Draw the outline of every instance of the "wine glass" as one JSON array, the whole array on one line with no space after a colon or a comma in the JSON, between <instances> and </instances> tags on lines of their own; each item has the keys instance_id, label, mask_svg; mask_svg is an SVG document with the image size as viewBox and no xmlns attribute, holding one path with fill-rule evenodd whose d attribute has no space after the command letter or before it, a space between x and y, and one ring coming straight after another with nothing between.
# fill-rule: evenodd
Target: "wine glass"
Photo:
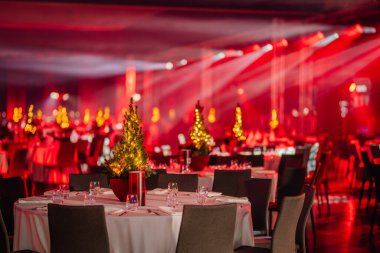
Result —
<instances>
[{"instance_id":1,"label":"wine glass","mask_svg":"<svg viewBox=\"0 0 380 253\"><path fill-rule=\"evenodd\" d=\"M197 191L197 203L203 205L206 203L206 200L208 196L208 187L206 186L200 185L202 186L198 186Z\"/></svg>"},{"instance_id":2,"label":"wine glass","mask_svg":"<svg viewBox=\"0 0 380 253\"><path fill-rule=\"evenodd\" d=\"M126 209L132 211L136 210L138 206L138 198L137 194L127 194L126 199Z\"/></svg>"},{"instance_id":3,"label":"wine glass","mask_svg":"<svg viewBox=\"0 0 380 253\"><path fill-rule=\"evenodd\" d=\"M175 208L176 207L178 203L177 198L178 190L178 186L177 182L169 182L168 185L167 206Z\"/></svg>"},{"instance_id":4,"label":"wine glass","mask_svg":"<svg viewBox=\"0 0 380 253\"><path fill-rule=\"evenodd\" d=\"M89 191L92 192L93 192L94 196L95 195L100 192L100 182L98 181L90 181L89 187Z\"/></svg>"}]
</instances>

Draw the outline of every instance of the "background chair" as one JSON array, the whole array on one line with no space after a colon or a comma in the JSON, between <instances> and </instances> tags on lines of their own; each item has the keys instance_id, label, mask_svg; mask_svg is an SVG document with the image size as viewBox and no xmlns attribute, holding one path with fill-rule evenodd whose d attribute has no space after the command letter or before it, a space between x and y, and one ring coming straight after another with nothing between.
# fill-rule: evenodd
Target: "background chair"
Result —
<instances>
[{"instance_id":1,"label":"background chair","mask_svg":"<svg viewBox=\"0 0 380 253\"><path fill-rule=\"evenodd\" d=\"M302 195L289 197L284 197L281 206L274 230L273 235L271 242L271 249L255 247L243 246L236 249L235 252L243 253L247 252L258 253L265 253L269 252L276 253L292 253L296 252L296 244L295 240L296 236L296 230L300 215L303 205L305 196L303 193Z\"/></svg>"},{"instance_id":2,"label":"background chair","mask_svg":"<svg viewBox=\"0 0 380 253\"><path fill-rule=\"evenodd\" d=\"M229 253L233 251L234 234L235 228L237 205L235 204L228 204L224 205L184 205L183 214L176 251L177 253L192 252L224 253Z\"/></svg>"},{"instance_id":3,"label":"background chair","mask_svg":"<svg viewBox=\"0 0 380 253\"><path fill-rule=\"evenodd\" d=\"M234 196L239 197L246 196L246 191L245 187L244 182L251 178L251 170L215 170L213 186L213 191L218 192L222 192L223 195Z\"/></svg>"},{"instance_id":4,"label":"background chair","mask_svg":"<svg viewBox=\"0 0 380 253\"><path fill-rule=\"evenodd\" d=\"M222 156L210 155L210 156L209 160L208 165L214 166L212 165L223 165L230 166L231 164L231 160L234 158L230 156Z\"/></svg>"},{"instance_id":5,"label":"background chair","mask_svg":"<svg viewBox=\"0 0 380 253\"><path fill-rule=\"evenodd\" d=\"M303 191L305 195L305 198L301 213L298 222L296 230L296 244L301 251L301 252L306 253L308 250L308 245L306 239L306 227L309 216L311 212L315 194L315 190L312 186L306 185L304 185Z\"/></svg>"},{"instance_id":6,"label":"background chair","mask_svg":"<svg viewBox=\"0 0 380 253\"><path fill-rule=\"evenodd\" d=\"M51 252L52 253L80 253L84 252L99 253L110 253L108 235L105 217L104 206L72 206L53 204L48 204L48 216Z\"/></svg>"},{"instance_id":7,"label":"background chair","mask_svg":"<svg viewBox=\"0 0 380 253\"><path fill-rule=\"evenodd\" d=\"M168 187L168 183L171 182L177 182L178 186L178 190L181 191L195 192L197 190L198 184L198 175L196 174L174 174L160 173L162 174L158 174L158 188L162 188L165 189Z\"/></svg>"},{"instance_id":8,"label":"background chair","mask_svg":"<svg viewBox=\"0 0 380 253\"><path fill-rule=\"evenodd\" d=\"M262 233L264 230L264 234L269 235L269 226L268 222L269 216L269 212L268 210L271 194L272 179L256 178L252 178L245 182L247 196L251 204L252 208L251 212L253 225L253 230Z\"/></svg>"},{"instance_id":9,"label":"background chair","mask_svg":"<svg viewBox=\"0 0 380 253\"><path fill-rule=\"evenodd\" d=\"M0 252L5 253L11 253L10 249L10 245L9 241L8 234L3 218L1 211L0 212ZM22 250L18 251L13 251L13 253L36 253L35 251L29 250Z\"/></svg>"},{"instance_id":10,"label":"background chair","mask_svg":"<svg viewBox=\"0 0 380 253\"><path fill-rule=\"evenodd\" d=\"M0 178L0 208L3 215L4 222L8 231L8 235L13 236L14 228L14 216L13 209L14 203L20 198L24 198L26 196L22 179L19 177L11 177L9 178Z\"/></svg>"},{"instance_id":11,"label":"background chair","mask_svg":"<svg viewBox=\"0 0 380 253\"><path fill-rule=\"evenodd\" d=\"M16 150L10 164L8 172L7 177L20 177L23 181L25 194L28 196L28 188L27 181L29 178L30 172L29 174L28 167L28 149L26 148L21 148Z\"/></svg>"},{"instance_id":12,"label":"background chair","mask_svg":"<svg viewBox=\"0 0 380 253\"><path fill-rule=\"evenodd\" d=\"M251 163L251 166L256 167L263 167L264 165L264 155L242 155L238 154L236 158L237 158L239 164L243 164L243 163L247 162Z\"/></svg>"},{"instance_id":13,"label":"background chair","mask_svg":"<svg viewBox=\"0 0 380 253\"><path fill-rule=\"evenodd\" d=\"M146 189L148 190L152 190L156 188L158 188L158 180L159 174L163 174L167 172L166 171L165 169L158 169L153 171L156 173L151 175L145 179L146 181Z\"/></svg>"},{"instance_id":14,"label":"background chair","mask_svg":"<svg viewBox=\"0 0 380 253\"><path fill-rule=\"evenodd\" d=\"M90 181L99 181L100 183L100 187L105 188L109 188L109 185L107 175L103 174L70 174L69 177L69 185L70 191L88 191L89 189L89 185Z\"/></svg>"}]
</instances>

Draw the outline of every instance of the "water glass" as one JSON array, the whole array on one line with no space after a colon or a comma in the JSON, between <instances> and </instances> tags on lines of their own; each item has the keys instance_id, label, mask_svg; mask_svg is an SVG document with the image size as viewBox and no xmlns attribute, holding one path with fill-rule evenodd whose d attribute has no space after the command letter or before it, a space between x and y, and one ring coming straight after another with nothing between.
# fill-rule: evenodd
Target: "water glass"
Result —
<instances>
[{"instance_id":1,"label":"water glass","mask_svg":"<svg viewBox=\"0 0 380 253\"><path fill-rule=\"evenodd\" d=\"M90 192L85 192L84 199L84 203L85 207L87 205L94 205L96 203L95 196L93 192L89 191Z\"/></svg>"},{"instance_id":2,"label":"water glass","mask_svg":"<svg viewBox=\"0 0 380 253\"><path fill-rule=\"evenodd\" d=\"M137 194L127 194L126 199L126 209L132 211L137 210L138 206L139 202L138 204L138 198Z\"/></svg>"},{"instance_id":3,"label":"water glass","mask_svg":"<svg viewBox=\"0 0 380 253\"><path fill-rule=\"evenodd\" d=\"M197 191L197 203L201 205L204 205L206 202L208 195L208 187L206 186L198 186Z\"/></svg>"},{"instance_id":4,"label":"water glass","mask_svg":"<svg viewBox=\"0 0 380 253\"><path fill-rule=\"evenodd\" d=\"M61 193L63 197L63 199L68 199L69 195L69 186L66 184L60 184L59 186L59 190Z\"/></svg>"},{"instance_id":5,"label":"water glass","mask_svg":"<svg viewBox=\"0 0 380 253\"><path fill-rule=\"evenodd\" d=\"M168 185L167 205L170 207L171 207L175 208L178 204L177 196L178 192L178 184L175 182L169 182Z\"/></svg>"},{"instance_id":6,"label":"water glass","mask_svg":"<svg viewBox=\"0 0 380 253\"><path fill-rule=\"evenodd\" d=\"M62 204L63 202L63 195L61 191L59 190L55 190L54 192L53 190L52 198L52 202L56 204Z\"/></svg>"},{"instance_id":7,"label":"water glass","mask_svg":"<svg viewBox=\"0 0 380 253\"><path fill-rule=\"evenodd\" d=\"M100 182L98 181L90 181L89 190L91 193L92 191L94 195L97 195L100 191Z\"/></svg>"}]
</instances>

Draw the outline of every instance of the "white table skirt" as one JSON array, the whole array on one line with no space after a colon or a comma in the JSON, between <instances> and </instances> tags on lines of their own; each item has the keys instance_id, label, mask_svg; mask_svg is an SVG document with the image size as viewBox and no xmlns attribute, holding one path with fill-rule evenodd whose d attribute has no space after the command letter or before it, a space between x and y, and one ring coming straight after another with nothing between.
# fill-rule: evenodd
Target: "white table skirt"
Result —
<instances>
[{"instance_id":1,"label":"white table skirt","mask_svg":"<svg viewBox=\"0 0 380 253\"><path fill-rule=\"evenodd\" d=\"M182 213L177 213L173 215L158 215L146 212L135 215L133 213L121 216L115 216L110 214L106 214L106 220L111 252L118 253L134 252L139 253L149 252L166 253L175 252L182 218ZM42 204L24 204L16 203L14 208L15 216L14 250L31 249L41 253L50 252L50 239L48 227L48 219L47 212L33 209L33 208ZM253 245L253 234L250 203L245 204L238 204L237 218L234 239L234 246L237 247L243 245ZM124 208L124 203L116 202L114 195L108 196L103 195L97 199L98 203L105 203L106 213L108 208ZM147 206L165 206L166 195L157 195L147 194ZM180 206L184 204L195 204L195 198L194 193L187 193L179 198ZM83 195L65 200L65 204L70 204L79 205L83 204ZM214 205L216 198L209 198L207 202ZM223 197L230 201L232 197Z\"/></svg>"}]
</instances>

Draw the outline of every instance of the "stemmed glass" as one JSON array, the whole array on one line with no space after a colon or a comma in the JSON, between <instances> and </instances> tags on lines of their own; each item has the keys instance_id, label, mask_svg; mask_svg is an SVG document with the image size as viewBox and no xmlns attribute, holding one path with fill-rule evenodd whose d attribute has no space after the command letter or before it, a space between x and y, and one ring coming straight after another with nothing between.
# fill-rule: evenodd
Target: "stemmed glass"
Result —
<instances>
[{"instance_id":1,"label":"stemmed glass","mask_svg":"<svg viewBox=\"0 0 380 253\"><path fill-rule=\"evenodd\" d=\"M178 184L175 182L169 182L168 185L167 206L175 208L176 207L178 203L177 199L178 189Z\"/></svg>"},{"instance_id":2,"label":"stemmed glass","mask_svg":"<svg viewBox=\"0 0 380 253\"><path fill-rule=\"evenodd\" d=\"M91 192L95 195L100 192L100 182L98 181L90 181L89 187L89 191Z\"/></svg>"},{"instance_id":3,"label":"stemmed glass","mask_svg":"<svg viewBox=\"0 0 380 253\"><path fill-rule=\"evenodd\" d=\"M137 194L127 194L126 199L126 209L132 211L136 210L138 206L138 198Z\"/></svg>"},{"instance_id":4,"label":"stemmed glass","mask_svg":"<svg viewBox=\"0 0 380 253\"><path fill-rule=\"evenodd\" d=\"M209 187L201 185L203 186L198 186L197 191L197 203L203 205L206 203L206 200L208 196L208 188Z\"/></svg>"}]
</instances>

